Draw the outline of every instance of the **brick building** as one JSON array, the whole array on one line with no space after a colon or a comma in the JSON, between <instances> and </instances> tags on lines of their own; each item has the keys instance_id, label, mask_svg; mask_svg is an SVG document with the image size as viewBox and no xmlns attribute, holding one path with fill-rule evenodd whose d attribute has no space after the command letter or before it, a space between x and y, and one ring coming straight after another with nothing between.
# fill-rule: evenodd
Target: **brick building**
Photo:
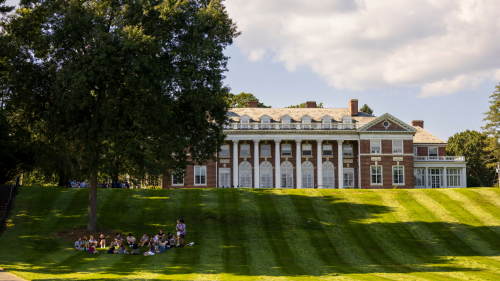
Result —
<instances>
[{"instance_id":1,"label":"brick building","mask_svg":"<svg viewBox=\"0 0 500 281\"><path fill-rule=\"evenodd\" d=\"M446 142L424 130L424 120L414 120L410 126L388 113L377 117L358 111L358 101L353 99L349 103L349 108L316 108L316 102L306 102L306 108L257 108L257 101L248 101L248 108L234 108L229 111L230 124L225 126L226 140L217 156L217 160L202 166L187 167L184 177L174 175L162 182L163 188L187 187L243 187L266 188L384 188L417 188L466 187L466 163L463 156L446 156Z\"/></svg>"}]
</instances>

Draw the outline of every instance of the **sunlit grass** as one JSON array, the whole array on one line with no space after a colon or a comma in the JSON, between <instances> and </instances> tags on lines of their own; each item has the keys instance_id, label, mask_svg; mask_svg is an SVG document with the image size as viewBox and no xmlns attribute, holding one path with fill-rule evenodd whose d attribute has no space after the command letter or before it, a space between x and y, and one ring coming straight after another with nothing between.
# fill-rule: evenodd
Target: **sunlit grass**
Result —
<instances>
[{"instance_id":1,"label":"sunlit grass","mask_svg":"<svg viewBox=\"0 0 500 281\"><path fill-rule=\"evenodd\" d=\"M64 189L53 187L22 187L16 199L8 228L0 238L0 267L29 280L225 280L493 280L500 279L500 192L496 189L398 190L268 190L250 189L98 190L99 228L127 233L132 232L137 239L145 232L150 236L161 228L166 232L175 232L176 219L185 219L187 227L186 242L195 242L194 246L181 249L174 249L153 257L108 255L103 248L99 255L92 255L72 249L74 241L60 238L57 232L86 228L88 195L88 189Z\"/></svg>"}]
</instances>

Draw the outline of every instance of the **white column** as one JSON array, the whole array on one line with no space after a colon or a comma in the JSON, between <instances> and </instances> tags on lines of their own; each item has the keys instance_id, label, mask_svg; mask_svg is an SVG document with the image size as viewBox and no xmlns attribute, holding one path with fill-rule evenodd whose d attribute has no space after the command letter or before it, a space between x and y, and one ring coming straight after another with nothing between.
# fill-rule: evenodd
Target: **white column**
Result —
<instances>
[{"instance_id":1,"label":"white column","mask_svg":"<svg viewBox=\"0 0 500 281\"><path fill-rule=\"evenodd\" d=\"M316 167L317 173L317 187L321 189L322 188L323 188L322 166L322 140L317 140L317 169Z\"/></svg>"},{"instance_id":2,"label":"white column","mask_svg":"<svg viewBox=\"0 0 500 281\"><path fill-rule=\"evenodd\" d=\"M259 174L260 170L259 159L259 140L254 140L254 188L260 188L260 178Z\"/></svg>"},{"instance_id":3,"label":"white column","mask_svg":"<svg viewBox=\"0 0 500 281\"><path fill-rule=\"evenodd\" d=\"M360 151L360 140L358 140L358 189L361 189L361 168Z\"/></svg>"},{"instance_id":4,"label":"white column","mask_svg":"<svg viewBox=\"0 0 500 281\"><path fill-rule=\"evenodd\" d=\"M447 169L445 166L443 169L443 188L447 188Z\"/></svg>"},{"instance_id":5,"label":"white column","mask_svg":"<svg viewBox=\"0 0 500 281\"><path fill-rule=\"evenodd\" d=\"M429 178L429 174L428 167L425 167L425 174L424 176L425 188L430 188Z\"/></svg>"},{"instance_id":6,"label":"white column","mask_svg":"<svg viewBox=\"0 0 500 281\"><path fill-rule=\"evenodd\" d=\"M280 162L281 157L280 150L280 140L275 140L275 179L274 184L275 188L280 188L281 183Z\"/></svg>"},{"instance_id":7,"label":"white column","mask_svg":"<svg viewBox=\"0 0 500 281\"><path fill-rule=\"evenodd\" d=\"M461 183L462 187L467 187L467 182L466 167L463 167L461 171L462 171L461 174L462 179Z\"/></svg>"},{"instance_id":8,"label":"white column","mask_svg":"<svg viewBox=\"0 0 500 281\"><path fill-rule=\"evenodd\" d=\"M302 188L301 167L301 141L303 140L296 140L296 181L296 185L297 189Z\"/></svg>"},{"instance_id":9,"label":"white column","mask_svg":"<svg viewBox=\"0 0 500 281\"><path fill-rule=\"evenodd\" d=\"M343 140L337 140L338 144L338 187L340 188L344 188L343 183L343 150L342 148Z\"/></svg>"},{"instance_id":10,"label":"white column","mask_svg":"<svg viewBox=\"0 0 500 281\"><path fill-rule=\"evenodd\" d=\"M233 140L233 180L233 186L236 188L238 185L238 140Z\"/></svg>"}]
</instances>

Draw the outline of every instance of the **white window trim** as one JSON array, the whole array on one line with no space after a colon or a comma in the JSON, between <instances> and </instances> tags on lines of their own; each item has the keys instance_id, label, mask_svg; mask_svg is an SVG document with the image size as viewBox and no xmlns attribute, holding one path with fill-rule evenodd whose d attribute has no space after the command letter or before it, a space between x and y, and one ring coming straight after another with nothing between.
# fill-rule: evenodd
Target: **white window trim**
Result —
<instances>
[{"instance_id":1,"label":"white window trim","mask_svg":"<svg viewBox=\"0 0 500 281\"><path fill-rule=\"evenodd\" d=\"M240 155L238 156L243 157L251 157L251 145L249 144L241 144L239 148ZM242 155L243 149L241 147L244 145L248 145L249 149L248 148L249 154L250 155Z\"/></svg>"},{"instance_id":2,"label":"white window trim","mask_svg":"<svg viewBox=\"0 0 500 281\"><path fill-rule=\"evenodd\" d=\"M405 185L405 174L404 165L393 165L392 168L392 181L393 185ZM403 174L402 172L403 178L403 183L395 183L394 180L394 167L403 167Z\"/></svg>"},{"instance_id":3,"label":"white window trim","mask_svg":"<svg viewBox=\"0 0 500 281\"><path fill-rule=\"evenodd\" d=\"M313 157L313 148L311 144L303 144L302 147L302 156L309 157ZM304 146L309 146L310 148L310 150L307 150L311 152L311 154L309 155L304 155L304 150L305 152Z\"/></svg>"},{"instance_id":4,"label":"white window trim","mask_svg":"<svg viewBox=\"0 0 500 281\"><path fill-rule=\"evenodd\" d=\"M174 186L184 186L185 179L183 176L182 180L182 184L176 183L178 184L174 184L174 173L172 173L171 178L171 185Z\"/></svg>"},{"instance_id":5,"label":"white window trim","mask_svg":"<svg viewBox=\"0 0 500 281\"><path fill-rule=\"evenodd\" d=\"M207 184L207 166L194 166L194 185L197 186L206 186ZM205 171L205 183L196 184L196 167L200 167L204 169ZM201 170L200 171L201 173Z\"/></svg>"},{"instance_id":6,"label":"white window trim","mask_svg":"<svg viewBox=\"0 0 500 281\"><path fill-rule=\"evenodd\" d=\"M370 154L382 154L382 149L381 140L370 140ZM372 147L372 141L378 141L379 143L380 152L378 153L374 153Z\"/></svg>"},{"instance_id":7,"label":"white window trim","mask_svg":"<svg viewBox=\"0 0 500 281\"><path fill-rule=\"evenodd\" d=\"M342 145L342 153L344 157L350 157L354 156L354 154L353 145L351 144L344 144L346 145ZM351 150L351 155L346 155L345 152L344 148L345 146L349 146L351 147L350 152Z\"/></svg>"},{"instance_id":8,"label":"white window trim","mask_svg":"<svg viewBox=\"0 0 500 281\"><path fill-rule=\"evenodd\" d=\"M282 144L281 147L281 156L286 157L292 157L293 154L292 149L292 145L290 144ZM283 150L284 152L283 147L285 145L290 145L290 155L283 155Z\"/></svg>"},{"instance_id":9,"label":"white window trim","mask_svg":"<svg viewBox=\"0 0 500 281\"><path fill-rule=\"evenodd\" d=\"M415 170L418 169L423 170L423 172L422 177L423 175L422 181L422 185L414 185L414 187L425 187L426 179L426 169L422 167L414 167L414 172L415 174ZM415 175L414 178L415 180Z\"/></svg>"},{"instance_id":10,"label":"white window trim","mask_svg":"<svg viewBox=\"0 0 500 281\"><path fill-rule=\"evenodd\" d=\"M404 142L403 140L392 140L392 153L395 154L404 154ZM395 152L394 147L394 143L395 141L397 142L401 142L401 152Z\"/></svg>"},{"instance_id":11,"label":"white window trim","mask_svg":"<svg viewBox=\"0 0 500 281\"><path fill-rule=\"evenodd\" d=\"M370 165L370 185L383 185L383 166L381 165ZM374 167L375 166L379 166L381 167L380 171L381 169L381 173L380 175L381 179L381 183L373 183L372 180L372 175L373 177L372 171L372 167Z\"/></svg>"},{"instance_id":12,"label":"white window trim","mask_svg":"<svg viewBox=\"0 0 500 281\"><path fill-rule=\"evenodd\" d=\"M432 156L433 157L439 156L439 148L437 147L428 147L428 156L431 156L430 154L431 154L430 151L431 148L436 148L436 153L437 151L436 156Z\"/></svg>"},{"instance_id":13,"label":"white window trim","mask_svg":"<svg viewBox=\"0 0 500 281\"><path fill-rule=\"evenodd\" d=\"M445 168L446 170L446 179L447 187L461 187L462 185L461 179L462 173L461 168ZM452 177L456 177L458 182L458 185L452 185L450 179ZM458 174L450 174L449 171L451 170L457 170L458 172Z\"/></svg>"},{"instance_id":14,"label":"white window trim","mask_svg":"<svg viewBox=\"0 0 500 281\"><path fill-rule=\"evenodd\" d=\"M269 144L261 144L260 147L260 156L263 157L272 157L272 146ZM270 155L263 155L263 149L261 148L265 145L270 147L269 148Z\"/></svg>"},{"instance_id":15,"label":"white window trim","mask_svg":"<svg viewBox=\"0 0 500 281\"><path fill-rule=\"evenodd\" d=\"M230 145L222 145L221 147L221 151L219 153L219 157L229 157L231 156ZM221 152L225 150L222 150L222 146L223 147L226 146L228 147L228 150L226 151L230 152L228 154L230 155L221 155Z\"/></svg>"},{"instance_id":16,"label":"white window trim","mask_svg":"<svg viewBox=\"0 0 500 281\"><path fill-rule=\"evenodd\" d=\"M352 186L345 186L343 181L342 186L344 188L348 187L355 188L356 178L356 177L355 173L354 168L343 168L343 172L345 175L348 171L349 172L353 174L352 184L353 182ZM344 180L345 182L345 177Z\"/></svg>"},{"instance_id":17,"label":"white window trim","mask_svg":"<svg viewBox=\"0 0 500 281\"><path fill-rule=\"evenodd\" d=\"M329 155L325 155L324 152L325 151L324 147L325 145L322 146L322 156L331 157L333 157L333 146L328 144L326 145L329 145L331 149L326 151L331 151L331 154Z\"/></svg>"}]
</instances>

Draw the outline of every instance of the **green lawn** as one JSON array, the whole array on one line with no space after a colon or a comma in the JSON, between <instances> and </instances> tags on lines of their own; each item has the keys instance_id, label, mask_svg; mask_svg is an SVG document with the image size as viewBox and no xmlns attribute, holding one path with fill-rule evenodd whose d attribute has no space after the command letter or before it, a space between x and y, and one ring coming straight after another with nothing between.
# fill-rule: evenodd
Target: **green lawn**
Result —
<instances>
[{"instance_id":1,"label":"green lawn","mask_svg":"<svg viewBox=\"0 0 500 281\"><path fill-rule=\"evenodd\" d=\"M500 188L419 190L287 190L223 189L137 190L98 190L99 225L101 229L132 233L138 239L143 232L157 233L159 228L174 232L176 218L184 218L187 228L186 242L194 242L195 246L171 250L153 257L108 255L103 251L96 256L74 250L73 241L57 236L58 232L86 227L88 195L88 189L64 189L53 187L22 187L16 199L9 227L0 238L0 267L28 280L114 280L122 279L145 280L247 280L264 279L327 280L331 279L378 280L500 280Z\"/></svg>"}]
</instances>

